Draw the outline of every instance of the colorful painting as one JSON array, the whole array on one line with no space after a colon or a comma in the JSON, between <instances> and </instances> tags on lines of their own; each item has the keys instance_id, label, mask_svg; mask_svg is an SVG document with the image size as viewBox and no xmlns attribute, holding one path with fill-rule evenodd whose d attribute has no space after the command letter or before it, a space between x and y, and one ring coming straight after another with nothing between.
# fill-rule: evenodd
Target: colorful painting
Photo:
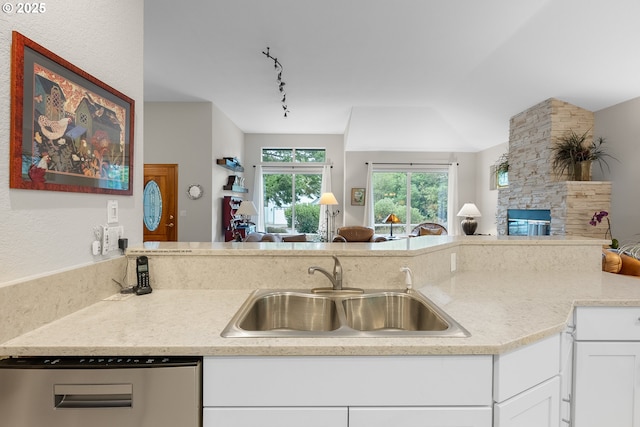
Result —
<instances>
[{"instance_id":1,"label":"colorful painting","mask_svg":"<svg viewBox=\"0 0 640 427\"><path fill-rule=\"evenodd\" d=\"M68 191L132 195L133 129L134 101L15 31L13 35L11 149L11 164L10 187L14 188L59 191Z\"/></svg>"}]
</instances>

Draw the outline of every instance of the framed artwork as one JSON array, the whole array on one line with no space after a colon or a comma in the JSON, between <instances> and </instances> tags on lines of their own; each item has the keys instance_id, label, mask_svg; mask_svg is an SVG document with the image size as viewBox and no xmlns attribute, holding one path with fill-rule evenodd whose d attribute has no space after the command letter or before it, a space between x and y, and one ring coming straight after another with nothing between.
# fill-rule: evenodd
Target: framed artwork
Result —
<instances>
[{"instance_id":1,"label":"framed artwork","mask_svg":"<svg viewBox=\"0 0 640 427\"><path fill-rule=\"evenodd\" d=\"M351 205L356 206L364 206L365 202L365 188L352 188L351 191Z\"/></svg>"},{"instance_id":2,"label":"framed artwork","mask_svg":"<svg viewBox=\"0 0 640 427\"><path fill-rule=\"evenodd\" d=\"M12 49L11 83L10 178L10 188L57 191L132 195L134 139L134 101L96 78L14 30Z\"/></svg>"}]
</instances>

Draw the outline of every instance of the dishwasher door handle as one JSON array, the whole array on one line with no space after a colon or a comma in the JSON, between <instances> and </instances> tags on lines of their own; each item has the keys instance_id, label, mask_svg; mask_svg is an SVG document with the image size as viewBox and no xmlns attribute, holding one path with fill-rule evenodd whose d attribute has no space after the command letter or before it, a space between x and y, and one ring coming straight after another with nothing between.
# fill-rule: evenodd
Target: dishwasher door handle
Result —
<instances>
[{"instance_id":1,"label":"dishwasher door handle","mask_svg":"<svg viewBox=\"0 0 640 427\"><path fill-rule=\"evenodd\" d=\"M54 387L54 402L55 408L96 408L119 407L132 407L132 384L56 384Z\"/></svg>"}]
</instances>

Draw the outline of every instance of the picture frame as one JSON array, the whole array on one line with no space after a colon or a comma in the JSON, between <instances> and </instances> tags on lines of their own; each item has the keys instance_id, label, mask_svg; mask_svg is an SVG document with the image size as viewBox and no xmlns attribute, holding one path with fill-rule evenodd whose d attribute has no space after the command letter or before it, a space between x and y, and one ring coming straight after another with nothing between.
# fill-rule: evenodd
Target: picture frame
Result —
<instances>
[{"instance_id":1,"label":"picture frame","mask_svg":"<svg viewBox=\"0 0 640 427\"><path fill-rule=\"evenodd\" d=\"M351 191L351 205L354 206L364 206L365 202L366 193L366 189L364 188L352 188Z\"/></svg>"},{"instance_id":2,"label":"picture frame","mask_svg":"<svg viewBox=\"0 0 640 427\"><path fill-rule=\"evenodd\" d=\"M134 121L135 101L18 32L14 31L12 43L10 153L10 188L21 189L108 194L133 195Z\"/></svg>"}]
</instances>

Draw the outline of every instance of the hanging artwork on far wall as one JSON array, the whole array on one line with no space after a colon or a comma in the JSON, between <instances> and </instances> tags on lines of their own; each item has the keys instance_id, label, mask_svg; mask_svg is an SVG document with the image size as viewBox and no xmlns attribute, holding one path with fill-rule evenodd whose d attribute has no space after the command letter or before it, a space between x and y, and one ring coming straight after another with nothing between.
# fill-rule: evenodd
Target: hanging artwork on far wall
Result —
<instances>
[{"instance_id":1,"label":"hanging artwork on far wall","mask_svg":"<svg viewBox=\"0 0 640 427\"><path fill-rule=\"evenodd\" d=\"M134 101L96 78L14 30L13 34L11 78L10 188L91 193L132 195L134 139Z\"/></svg>"},{"instance_id":2,"label":"hanging artwork on far wall","mask_svg":"<svg viewBox=\"0 0 640 427\"><path fill-rule=\"evenodd\" d=\"M351 205L356 206L364 206L365 202L365 188L352 188L351 191Z\"/></svg>"}]
</instances>

